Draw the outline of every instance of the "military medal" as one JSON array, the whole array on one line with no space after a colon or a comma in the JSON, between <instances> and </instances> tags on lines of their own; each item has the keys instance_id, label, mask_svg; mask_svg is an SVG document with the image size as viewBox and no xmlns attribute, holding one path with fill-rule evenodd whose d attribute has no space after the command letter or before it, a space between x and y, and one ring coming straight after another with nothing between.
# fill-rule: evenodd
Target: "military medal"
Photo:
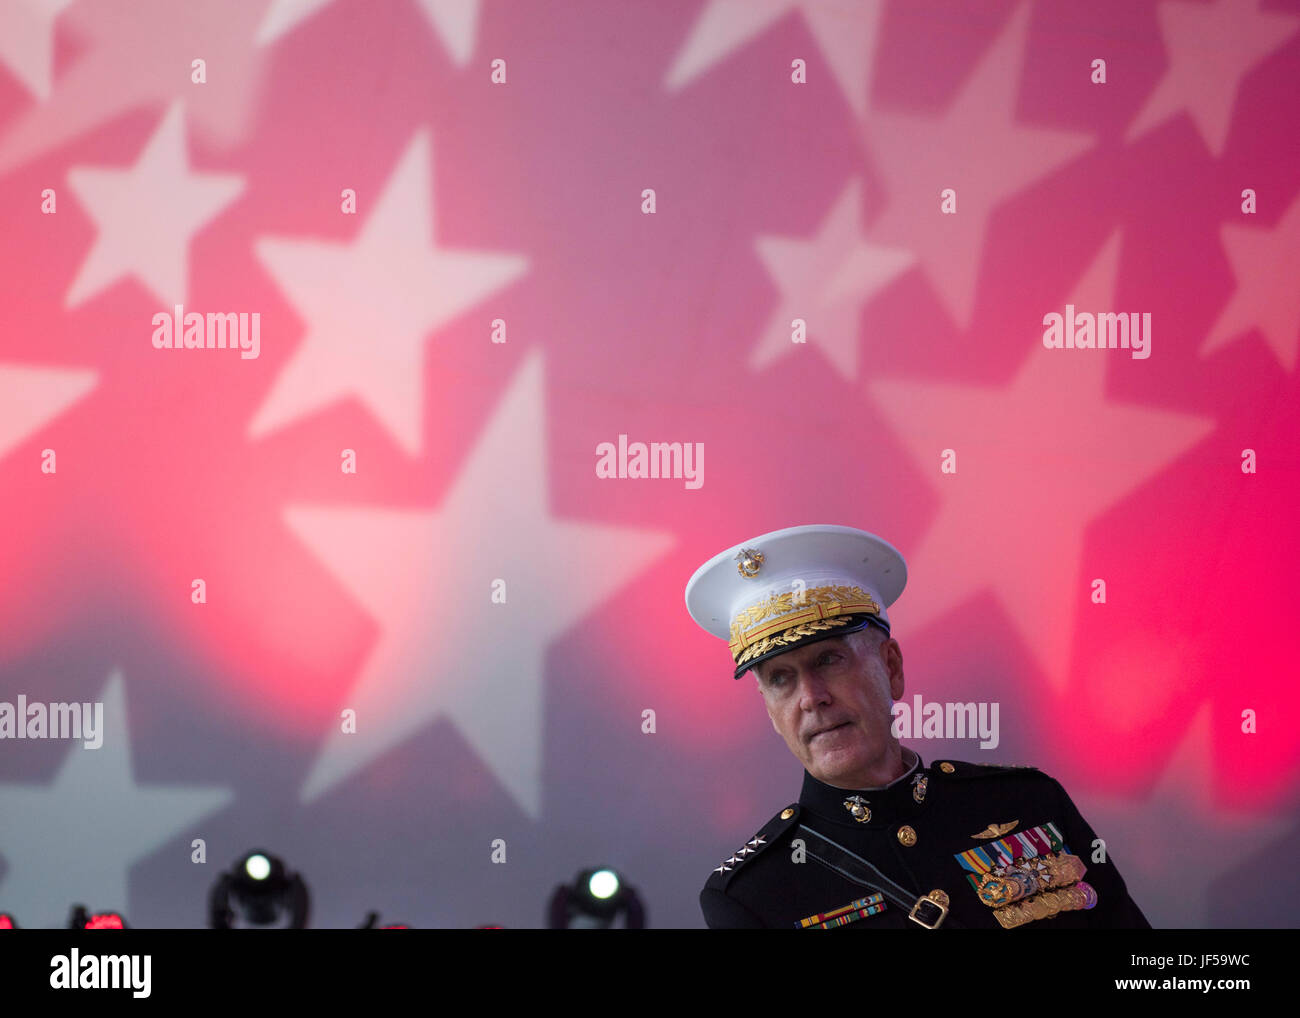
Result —
<instances>
[{"instance_id":1,"label":"military medal","mask_svg":"<svg viewBox=\"0 0 1300 1018\"><path fill-rule=\"evenodd\" d=\"M811 916L800 920L794 924L796 928L805 929L811 928L830 929L885 911L886 907L882 894L875 893L828 912Z\"/></svg>"},{"instance_id":2,"label":"military medal","mask_svg":"<svg viewBox=\"0 0 1300 1018\"><path fill-rule=\"evenodd\" d=\"M857 795L853 795L844 800L843 805L849 812L857 822L862 823L868 822L871 817L871 811L867 800Z\"/></svg>"},{"instance_id":3,"label":"military medal","mask_svg":"<svg viewBox=\"0 0 1300 1018\"><path fill-rule=\"evenodd\" d=\"M1087 868L1078 856L1071 854L1055 824L1048 823L968 850L955 856L981 901L992 909L995 918L1003 928L1011 929L1029 922L1049 918L1066 911L1091 908L1097 903L1096 891L1082 880ZM1007 833L1017 822L993 825L971 838L987 838Z\"/></svg>"}]
</instances>

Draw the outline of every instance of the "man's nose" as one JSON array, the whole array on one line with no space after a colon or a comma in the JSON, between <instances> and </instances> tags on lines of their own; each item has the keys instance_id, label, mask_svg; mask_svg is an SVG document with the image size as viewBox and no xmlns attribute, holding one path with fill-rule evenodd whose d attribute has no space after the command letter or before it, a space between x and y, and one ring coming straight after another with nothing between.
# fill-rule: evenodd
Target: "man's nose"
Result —
<instances>
[{"instance_id":1,"label":"man's nose","mask_svg":"<svg viewBox=\"0 0 1300 1018\"><path fill-rule=\"evenodd\" d=\"M825 681L814 669L801 671L798 677L798 688L800 696L800 702L804 704L813 704L825 702L829 699L828 688Z\"/></svg>"}]
</instances>

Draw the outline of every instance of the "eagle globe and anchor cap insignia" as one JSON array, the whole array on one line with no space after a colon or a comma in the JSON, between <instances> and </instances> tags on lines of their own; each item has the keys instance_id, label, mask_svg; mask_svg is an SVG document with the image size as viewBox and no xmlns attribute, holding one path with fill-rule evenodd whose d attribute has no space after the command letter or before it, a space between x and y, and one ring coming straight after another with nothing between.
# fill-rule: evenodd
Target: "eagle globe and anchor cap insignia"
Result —
<instances>
[{"instance_id":1,"label":"eagle globe and anchor cap insignia","mask_svg":"<svg viewBox=\"0 0 1300 1018\"><path fill-rule=\"evenodd\" d=\"M856 794L845 799L842 804L858 823L868 823L872 815L869 806L869 801Z\"/></svg>"},{"instance_id":2,"label":"eagle globe and anchor cap insignia","mask_svg":"<svg viewBox=\"0 0 1300 1018\"><path fill-rule=\"evenodd\" d=\"M738 571L742 577L751 578L758 574L765 558L762 552L752 548L743 548L734 558L738 563Z\"/></svg>"}]
</instances>

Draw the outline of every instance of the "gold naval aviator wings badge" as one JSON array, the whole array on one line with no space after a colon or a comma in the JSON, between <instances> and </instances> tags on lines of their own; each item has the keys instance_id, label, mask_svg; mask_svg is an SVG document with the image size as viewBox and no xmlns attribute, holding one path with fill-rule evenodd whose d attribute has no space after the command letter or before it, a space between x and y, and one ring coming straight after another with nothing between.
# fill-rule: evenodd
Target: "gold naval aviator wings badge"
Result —
<instances>
[{"instance_id":1,"label":"gold naval aviator wings badge","mask_svg":"<svg viewBox=\"0 0 1300 1018\"><path fill-rule=\"evenodd\" d=\"M1012 831L1018 824L1019 820L1015 820L1003 824L991 823L981 832L969 836L974 839L987 839L998 838Z\"/></svg>"}]
</instances>

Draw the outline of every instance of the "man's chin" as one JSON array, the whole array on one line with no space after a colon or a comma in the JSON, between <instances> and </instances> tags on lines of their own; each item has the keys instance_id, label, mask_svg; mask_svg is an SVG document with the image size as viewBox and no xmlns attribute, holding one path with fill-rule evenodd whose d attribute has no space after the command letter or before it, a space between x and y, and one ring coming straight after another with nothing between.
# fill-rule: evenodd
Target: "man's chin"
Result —
<instances>
[{"instance_id":1,"label":"man's chin","mask_svg":"<svg viewBox=\"0 0 1300 1018\"><path fill-rule=\"evenodd\" d=\"M838 787L848 788L855 787L849 776L859 772L862 765L862 758L859 752L847 749L822 753L815 753L810 761L808 768L810 774L819 781Z\"/></svg>"}]
</instances>

